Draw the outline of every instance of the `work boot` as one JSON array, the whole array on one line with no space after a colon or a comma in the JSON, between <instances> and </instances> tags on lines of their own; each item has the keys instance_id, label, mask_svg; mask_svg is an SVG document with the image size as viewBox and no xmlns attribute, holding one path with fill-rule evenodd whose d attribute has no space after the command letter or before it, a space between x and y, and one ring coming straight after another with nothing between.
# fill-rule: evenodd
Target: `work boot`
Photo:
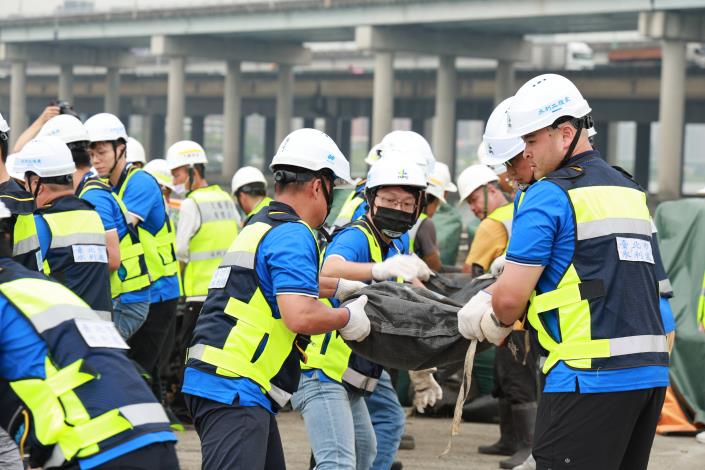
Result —
<instances>
[{"instance_id":1,"label":"work boot","mask_svg":"<svg viewBox=\"0 0 705 470\"><path fill-rule=\"evenodd\" d=\"M413 450L415 447L415 439L413 435L407 434L403 434L401 438L400 443L398 448L401 450Z\"/></svg>"},{"instance_id":2,"label":"work boot","mask_svg":"<svg viewBox=\"0 0 705 470\"><path fill-rule=\"evenodd\" d=\"M536 402L524 403L526 404L512 405L511 407L514 429L517 440L517 450L510 458L500 462L500 468L505 469L511 469L523 463L531 454L533 442L534 429L536 420L537 406Z\"/></svg>"},{"instance_id":3,"label":"work boot","mask_svg":"<svg viewBox=\"0 0 705 470\"><path fill-rule=\"evenodd\" d=\"M403 468L403 464L399 461L395 461L390 468L390 470L402 470Z\"/></svg>"},{"instance_id":4,"label":"work boot","mask_svg":"<svg viewBox=\"0 0 705 470\"><path fill-rule=\"evenodd\" d=\"M536 470L536 462L532 455L530 454L528 458L520 465L513 468L512 470Z\"/></svg>"},{"instance_id":5,"label":"work boot","mask_svg":"<svg viewBox=\"0 0 705 470\"><path fill-rule=\"evenodd\" d=\"M479 446L477 451L481 454L502 455L511 456L517 451L517 443L514 428L512 414L512 408L510 404L507 400L499 399L500 437L498 441L493 444L485 446Z\"/></svg>"}]
</instances>

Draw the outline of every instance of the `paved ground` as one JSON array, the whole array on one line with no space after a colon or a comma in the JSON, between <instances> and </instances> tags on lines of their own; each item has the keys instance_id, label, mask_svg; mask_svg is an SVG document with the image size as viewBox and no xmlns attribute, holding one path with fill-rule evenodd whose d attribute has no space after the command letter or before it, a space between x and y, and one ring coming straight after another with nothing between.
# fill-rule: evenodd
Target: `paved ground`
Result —
<instances>
[{"instance_id":1,"label":"paved ground","mask_svg":"<svg viewBox=\"0 0 705 470\"><path fill-rule=\"evenodd\" d=\"M416 436L416 450L400 451L399 458L404 464L404 469L414 470L431 469L456 470L454 469L497 470L499 458L478 455L475 450L478 445L494 442L498 435L498 425L463 423L460 435L456 437L450 454L439 459L439 454L445 449L450 429L450 419L409 418L406 431ZM669 437L657 436L652 450L649 470L692 470L705 469L705 445L697 443L693 437ZM310 452L303 422L297 412L281 413L278 420L289 470L307 470ZM179 434L178 451L182 470L196 470L200 468L200 450L198 438L194 430Z\"/></svg>"}]
</instances>

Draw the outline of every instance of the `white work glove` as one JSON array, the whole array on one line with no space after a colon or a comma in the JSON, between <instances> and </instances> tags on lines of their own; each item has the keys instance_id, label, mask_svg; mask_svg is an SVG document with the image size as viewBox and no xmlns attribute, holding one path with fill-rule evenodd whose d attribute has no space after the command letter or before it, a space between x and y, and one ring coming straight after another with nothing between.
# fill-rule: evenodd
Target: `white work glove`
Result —
<instances>
[{"instance_id":1,"label":"white work glove","mask_svg":"<svg viewBox=\"0 0 705 470\"><path fill-rule=\"evenodd\" d=\"M479 341L487 341L498 346L502 344L505 338L509 335L512 330L511 326L506 327L500 324L492 309L492 295L481 289L458 313L458 328L461 335L470 340L475 339Z\"/></svg>"},{"instance_id":2,"label":"white work glove","mask_svg":"<svg viewBox=\"0 0 705 470\"><path fill-rule=\"evenodd\" d=\"M417 263L417 275L416 277L422 281L426 281L430 278L433 273L426 263L419 257L415 253L411 256L413 256Z\"/></svg>"},{"instance_id":3,"label":"white work glove","mask_svg":"<svg viewBox=\"0 0 705 470\"><path fill-rule=\"evenodd\" d=\"M499 277L502 273L504 269L506 261L505 255L501 255L492 262L490 266L490 273L495 277Z\"/></svg>"},{"instance_id":4,"label":"white work glove","mask_svg":"<svg viewBox=\"0 0 705 470\"><path fill-rule=\"evenodd\" d=\"M381 281L387 280L391 278L401 277L406 281L410 281L419 276L419 272L421 269L419 262L424 263L411 255L396 255L379 263L375 263L372 267L372 275L374 280Z\"/></svg>"},{"instance_id":5,"label":"white work glove","mask_svg":"<svg viewBox=\"0 0 705 470\"><path fill-rule=\"evenodd\" d=\"M354 294L361 289L368 286L364 282L340 278L338 282L334 296L337 300L344 301L348 297Z\"/></svg>"},{"instance_id":6,"label":"white work glove","mask_svg":"<svg viewBox=\"0 0 705 470\"><path fill-rule=\"evenodd\" d=\"M413 405L419 413L424 413L426 406L434 406L436 402L442 400L443 394L441 386L436 381L432 374L437 370L435 368L416 371L409 371L409 376L414 388L414 394Z\"/></svg>"},{"instance_id":7,"label":"white work glove","mask_svg":"<svg viewBox=\"0 0 705 470\"><path fill-rule=\"evenodd\" d=\"M480 326L482 319L486 312L492 313L492 295L483 290L481 290L466 303L458 312L458 329L461 335L467 339L471 340L475 339L482 342L486 338Z\"/></svg>"},{"instance_id":8,"label":"white work glove","mask_svg":"<svg viewBox=\"0 0 705 470\"><path fill-rule=\"evenodd\" d=\"M512 326L503 326L499 321L491 310L484 314L481 320L480 327L484 336L486 341L498 346L502 345L505 339L512 331Z\"/></svg>"},{"instance_id":9,"label":"white work glove","mask_svg":"<svg viewBox=\"0 0 705 470\"><path fill-rule=\"evenodd\" d=\"M363 295L345 306L349 313L349 319L346 325L338 330L341 336L345 339L351 341L362 341L369 335L371 328L370 322L365 312L364 308L368 300L367 295Z\"/></svg>"}]
</instances>

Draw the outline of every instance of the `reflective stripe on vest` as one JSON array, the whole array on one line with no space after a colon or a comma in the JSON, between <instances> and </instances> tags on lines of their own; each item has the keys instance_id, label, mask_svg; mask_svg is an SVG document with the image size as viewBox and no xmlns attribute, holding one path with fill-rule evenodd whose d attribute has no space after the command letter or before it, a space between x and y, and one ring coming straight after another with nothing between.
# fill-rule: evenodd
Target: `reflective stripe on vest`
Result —
<instances>
[{"instance_id":1,"label":"reflective stripe on vest","mask_svg":"<svg viewBox=\"0 0 705 470\"><path fill-rule=\"evenodd\" d=\"M334 222L334 226L341 227L350 223L357 209L365 200L362 196L358 195L357 191L353 190L347 198Z\"/></svg>"},{"instance_id":2,"label":"reflective stripe on vest","mask_svg":"<svg viewBox=\"0 0 705 470\"><path fill-rule=\"evenodd\" d=\"M144 257L144 251L141 243L130 231L130 225L127 218L128 211L123 202L111 189L109 185L102 180L94 179L89 179L84 185L79 195L81 199L88 191L95 190L107 191L119 207L123 218L123 222L128 229L119 242L121 268L110 273L111 296L115 298L122 294L141 290L150 285L150 280ZM119 276L121 271L124 279Z\"/></svg>"},{"instance_id":3,"label":"reflective stripe on vest","mask_svg":"<svg viewBox=\"0 0 705 470\"><path fill-rule=\"evenodd\" d=\"M228 279L210 287L209 294L194 331L193 342L187 353L187 365L202 368L199 361L215 368L215 374L225 377L246 377L258 384L279 406L284 406L293 392L282 389L273 382L282 371L288 358L292 353L297 334L288 329L283 319L273 317L273 310L258 285L254 262L261 242L270 230L279 223L302 223L316 239L312 230L302 221L293 217L283 222L271 218L277 214L270 205L267 211L256 215L234 240L213 278L213 282L224 277ZM211 326L235 323L229 331L223 332ZM211 307L224 298L228 298L225 307ZM236 296L248 301L240 300Z\"/></svg>"},{"instance_id":4,"label":"reflective stripe on vest","mask_svg":"<svg viewBox=\"0 0 705 470\"><path fill-rule=\"evenodd\" d=\"M87 457L100 451L99 443L122 432L146 424L169 423L162 406L155 402L129 404L92 418L74 390L99 377L99 372L82 371L83 359L78 360L60 369L56 368L50 356L55 352L50 351L45 360L45 379L33 378L15 381L10 383L12 389L31 411L33 419L33 429L38 440L45 445L58 444L66 460L71 460L74 456ZM100 321L82 300L72 292L58 283L41 279L21 278L0 284L0 291L30 322L40 335L69 321L82 320Z\"/></svg>"},{"instance_id":5,"label":"reflective stripe on vest","mask_svg":"<svg viewBox=\"0 0 705 470\"><path fill-rule=\"evenodd\" d=\"M104 251L105 261L96 260L95 263L107 263L107 254L105 232L99 216L94 210L70 210L62 212L43 213L42 217L47 224L51 233L51 242L44 261L43 269L45 274L50 276L52 272L61 272L66 266L56 266L53 260L55 257L52 252L57 253L61 250L65 250L77 245L90 245L97 246ZM73 261L73 253L71 257Z\"/></svg>"},{"instance_id":6,"label":"reflective stripe on vest","mask_svg":"<svg viewBox=\"0 0 705 470\"><path fill-rule=\"evenodd\" d=\"M13 235L14 246L13 244L13 256L22 255L39 249L40 247L33 214L19 214L16 219Z\"/></svg>"},{"instance_id":7,"label":"reflective stripe on vest","mask_svg":"<svg viewBox=\"0 0 705 470\"><path fill-rule=\"evenodd\" d=\"M644 193L637 189L627 186L596 184L602 179L613 177L601 166L605 163L595 163L596 182L589 186L580 186L584 178L577 178L574 183L557 178L551 181L559 185L569 185L567 192L575 218L577 240L573 260L555 289L545 293L532 295L527 318L538 333L539 344L549 353L542 370L547 373L561 360L572 368L595 370L594 360L630 355L630 365L607 367L616 369L641 365L667 364L667 358L641 364L639 357L651 353L667 353L668 349L658 309L657 284L655 280L650 293L647 286L641 286L644 292L630 292L630 299L636 297L642 303L630 305L629 300L613 299L612 290L624 288L618 285L628 279L611 279L612 285L601 279L583 279L580 274L599 272L638 272L653 279L653 263L644 253L639 260L618 251L618 235L642 248L651 235L651 224ZM557 309L560 341L556 340L546 328L540 314ZM621 322L608 318L625 310L623 314L642 315L641 321ZM596 250L594 243L599 243L600 260L585 251L586 243L593 243L591 254ZM602 328L601 336L595 336L596 324ZM605 307L608 301L617 302L617 306ZM633 271L619 271L620 267L631 269ZM603 337L605 328L611 332ZM595 237L604 237L594 242ZM614 329L619 322L619 330Z\"/></svg>"},{"instance_id":8,"label":"reflective stripe on vest","mask_svg":"<svg viewBox=\"0 0 705 470\"><path fill-rule=\"evenodd\" d=\"M486 217L493 220L494 220L503 224L507 232L507 238L509 239L511 235L512 224L513 218L514 208L513 203L508 203L496 209Z\"/></svg>"},{"instance_id":9,"label":"reflective stripe on vest","mask_svg":"<svg viewBox=\"0 0 705 470\"><path fill-rule=\"evenodd\" d=\"M191 191L188 196L196 205L200 215L201 223L199 229L191 238L189 242L189 260L183 272L183 287L184 295L188 297L199 296L206 296L208 292L208 286L215 271L218 267L222 258L237 235L238 229L235 206L229 194L224 191L218 186L209 186Z\"/></svg>"},{"instance_id":10,"label":"reflective stripe on vest","mask_svg":"<svg viewBox=\"0 0 705 470\"><path fill-rule=\"evenodd\" d=\"M46 223L51 235L51 241L43 261L44 274L52 276L77 294L95 310L112 311L112 305L105 233L100 217L90 204L74 196L67 196L55 200L51 206L37 210Z\"/></svg>"},{"instance_id":11,"label":"reflective stripe on vest","mask_svg":"<svg viewBox=\"0 0 705 470\"><path fill-rule=\"evenodd\" d=\"M166 211L166 206L164 206L164 212L165 216L164 223L155 235L143 228L141 223L137 225L137 229L139 240L142 245L146 263L152 282L155 282L162 277L177 275L179 271L175 253L175 234ZM118 192L118 196L121 200L124 199L124 193L132 177L138 172L144 170L130 165L127 170L127 175ZM155 184L159 187L155 179Z\"/></svg>"},{"instance_id":12,"label":"reflective stripe on vest","mask_svg":"<svg viewBox=\"0 0 705 470\"><path fill-rule=\"evenodd\" d=\"M412 228L408 232L409 239L410 245L410 253L415 253L415 240L420 226L423 221L429 217L426 213L422 213Z\"/></svg>"}]
</instances>

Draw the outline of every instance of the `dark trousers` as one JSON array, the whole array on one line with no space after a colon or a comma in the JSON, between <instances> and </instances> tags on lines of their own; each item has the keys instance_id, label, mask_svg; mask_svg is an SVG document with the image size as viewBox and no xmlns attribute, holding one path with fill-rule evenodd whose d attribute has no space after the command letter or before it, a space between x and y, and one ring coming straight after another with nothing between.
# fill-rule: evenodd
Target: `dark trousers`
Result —
<instances>
[{"instance_id":1,"label":"dark trousers","mask_svg":"<svg viewBox=\"0 0 705 470\"><path fill-rule=\"evenodd\" d=\"M495 387L492 394L496 397L507 400L510 404L515 405L533 402L537 401L537 380L536 376L537 362L537 349L533 344L529 334L525 331L513 331L508 338L507 344L497 348L494 365Z\"/></svg>"},{"instance_id":2,"label":"dark trousers","mask_svg":"<svg viewBox=\"0 0 705 470\"><path fill-rule=\"evenodd\" d=\"M537 470L646 470L657 424L665 396L666 388L653 388L641 390L618 392L583 394L577 393L543 393L538 410L534 442L533 455L537 463Z\"/></svg>"},{"instance_id":3,"label":"dark trousers","mask_svg":"<svg viewBox=\"0 0 705 470\"><path fill-rule=\"evenodd\" d=\"M173 393L173 399L171 403L171 407L173 411L180 420L185 423L190 423L191 419L184 401L184 396L181 391L185 366L186 356L186 352L189 346L194 329L204 302L187 302L179 319L176 329L176 336L174 349L171 354L172 360L176 365L175 375L171 381L171 390Z\"/></svg>"},{"instance_id":4,"label":"dark trousers","mask_svg":"<svg viewBox=\"0 0 705 470\"><path fill-rule=\"evenodd\" d=\"M168 357L168 352L171 348L169 337L173 337L173 332L176 308L178 299L150 304L149 312L147 318L140 328L128 341L130 348L128 356L140 365L152 378L152 388L156 397L162 402L164 398L160 377L160 369Z\"/></svg>"},{"instance_id":5,"label":"dark trousers","mask_svg":"<svg viewBox=\"0 0 705 470\"><path fill-rule=\"evenodd\" d=\"M179 470L179 464L175 449L175 442L159 442L135 450L129 453L107 462L95 468L105 470ZM72 464L67 467L61 467L67 470L79 470L79 464Z\"/></svg>"},{"instance_id":6,"label":"dark trousers","mask_svg":"<svg viewBox=\"0 0 705 470\"><path fill-rule=\"evenodd\" d=\"M202 469L207 470L285 470L286 467L282 445L275 417L271 413L260 407L241 407L236 404L227 405L185 393L185 400L190 412L202 446Z\"/></svg>"}]
</instances>

